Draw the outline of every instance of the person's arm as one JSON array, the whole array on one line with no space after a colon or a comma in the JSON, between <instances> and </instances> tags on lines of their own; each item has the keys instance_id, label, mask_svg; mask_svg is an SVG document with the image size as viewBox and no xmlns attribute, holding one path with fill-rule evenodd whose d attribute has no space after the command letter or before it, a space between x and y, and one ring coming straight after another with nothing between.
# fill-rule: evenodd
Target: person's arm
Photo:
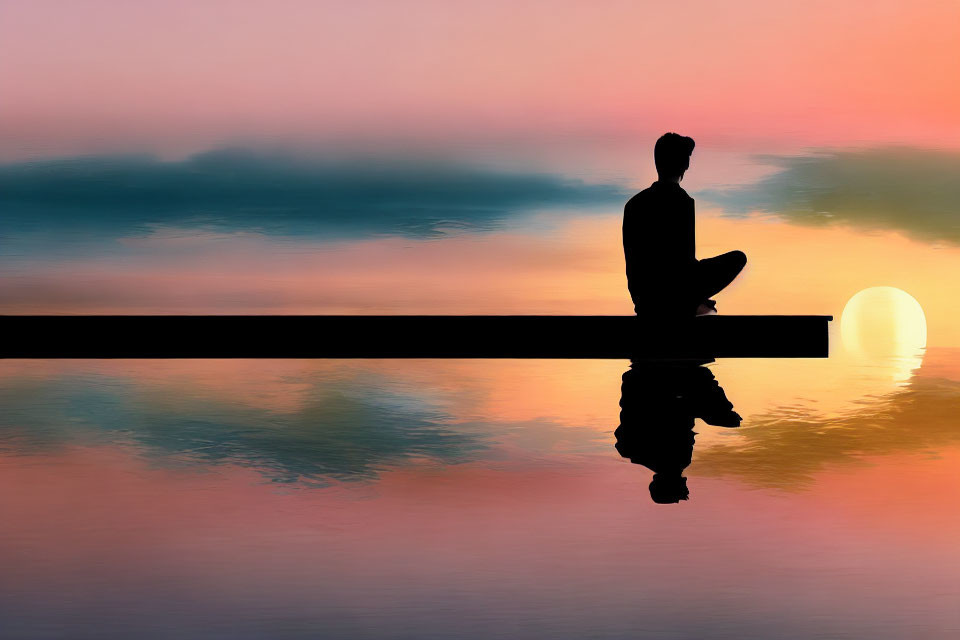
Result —
<instances>
[{"instance_id":1,"label":"person's arm","mask_svg":"<svg viewBox=\"0 0 960 640\"><path fill-rule=\"evenodd\" d=\"M622 242L627 273L629 278L631 271L634 253L637 245L636 232L635 212L633 211L632 200L625 205L622 226Z\"/></svg>"},{"instance_id":2,"label":"person's arm","mask_svg":"<svg viewBox=\"0 0 960 640\"><path fill-rule=\"evenodd\" d=\"M690 263L696 262L695 215L695 202L693 198L689 198L688 210L684 212L683 245L683 252L685 260Z\"/></svg>"}]
</instances>

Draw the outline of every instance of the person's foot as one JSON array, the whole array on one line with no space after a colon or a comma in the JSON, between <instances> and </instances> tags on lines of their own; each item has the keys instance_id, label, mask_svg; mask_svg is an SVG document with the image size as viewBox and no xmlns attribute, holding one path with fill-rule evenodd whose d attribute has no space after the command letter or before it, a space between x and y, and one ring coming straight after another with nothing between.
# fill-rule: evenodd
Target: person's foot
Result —
<instances>
[{"instance_id":1,"label":"person's foot","mask_svg":"<svg viewBox=\"0 0 960 640\"><path fill-rule=\"evenodd\" d=\"M735 428L739 427L742 421L742 417L733 410L722 412L699 416L705 422L710 425L729 428Z\"/></svg>"},{"instance_id":2,"label":"person's foot","mask_svg":"<svg viewBox=\"0 0 960 640\"><path fill-rule=\"evenodd\" d=\"M696 313L697 316L708 315L717 315L716 302L713 300L707 300L699 304Z\"/></svg>"}]
</instances>

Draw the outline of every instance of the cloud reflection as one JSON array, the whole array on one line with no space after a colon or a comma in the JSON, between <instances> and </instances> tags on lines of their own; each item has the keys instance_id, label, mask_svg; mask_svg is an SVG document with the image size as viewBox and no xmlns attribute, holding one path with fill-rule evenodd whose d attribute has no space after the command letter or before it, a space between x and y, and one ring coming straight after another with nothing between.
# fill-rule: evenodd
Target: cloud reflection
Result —
<instances>
[{"instance_id":1,"label":"cloud reflection","mask_svg":"<svg viewBox=\"0 0 960 640\"><path fill-rule=\"evenodd\" d=\"M738 432L743 438L734 444L718 443L699 452L691 468L699 475L738 477L753 485L789 490L802 487L812 482L817 474L828 466L856 463L870 457L905 451L939 450L960 441L955 417L960 414L960 381L937 377L915 376L904 390L880 397L865 399L863 407L835 417L825 417L806 407L783 407L753 418Z\"/></svg>"},{"instance_id":2,"label":"cloud reflection","mask_svg":"<svg viewBox=\"0 0 960 640\"><path fill-rule=\"evenodd\" d=\"M217 401L203 393L150 391L124 379L94 375L73 375L40 380L10 381L0 388L0 448L20 454L42 453L64 445L129 444L145 449L152 460L208 464L227 463L251 466L274 482L324 484L330 480L371 479L383 468L421 457L449 464L466 461L487 446L484 438L468 429L448 427L446 411L429 399L391 388L380 380L327 380L310 385L298 407L286 412Z\"/></svg>"}]
</instances>

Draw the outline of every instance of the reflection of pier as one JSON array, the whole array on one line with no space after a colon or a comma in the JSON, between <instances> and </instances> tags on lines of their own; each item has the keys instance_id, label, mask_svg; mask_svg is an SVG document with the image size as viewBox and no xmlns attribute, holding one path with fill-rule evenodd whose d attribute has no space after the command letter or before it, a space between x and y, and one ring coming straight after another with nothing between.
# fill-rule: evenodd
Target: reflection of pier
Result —
<instances>
[{"instance_id":1,"label":"reflection of pier","mask_svg":"<svg viewBox=\"0 0 960 640\"><path fill-rule=\"evenodd\" d=\"M537 358L634 358L827 357L829 316L707 316L666 323L643 317L618 316L341 316L0 316L0 358Z\"/></svg>"}]
</instances>

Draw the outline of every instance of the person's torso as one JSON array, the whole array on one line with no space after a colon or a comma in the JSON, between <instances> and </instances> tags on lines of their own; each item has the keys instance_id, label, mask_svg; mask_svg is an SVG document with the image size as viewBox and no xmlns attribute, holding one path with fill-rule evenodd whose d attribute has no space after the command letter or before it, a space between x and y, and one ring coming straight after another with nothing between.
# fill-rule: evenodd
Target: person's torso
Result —
<instances>
[{"instance_id":1,"label":"person's torso","mask_svg":"<svg viewBox=\"0 0 960 640\"><path fill-rule=\"evenodd\" d=\"M640 192L631 198L625 206L623 228L623 241L628 271L635 267L647 268L653 265L681 267L695 261L695 236L694 201L678 184L656 182L650 187Z\"/></svg>"}]
</instances>

